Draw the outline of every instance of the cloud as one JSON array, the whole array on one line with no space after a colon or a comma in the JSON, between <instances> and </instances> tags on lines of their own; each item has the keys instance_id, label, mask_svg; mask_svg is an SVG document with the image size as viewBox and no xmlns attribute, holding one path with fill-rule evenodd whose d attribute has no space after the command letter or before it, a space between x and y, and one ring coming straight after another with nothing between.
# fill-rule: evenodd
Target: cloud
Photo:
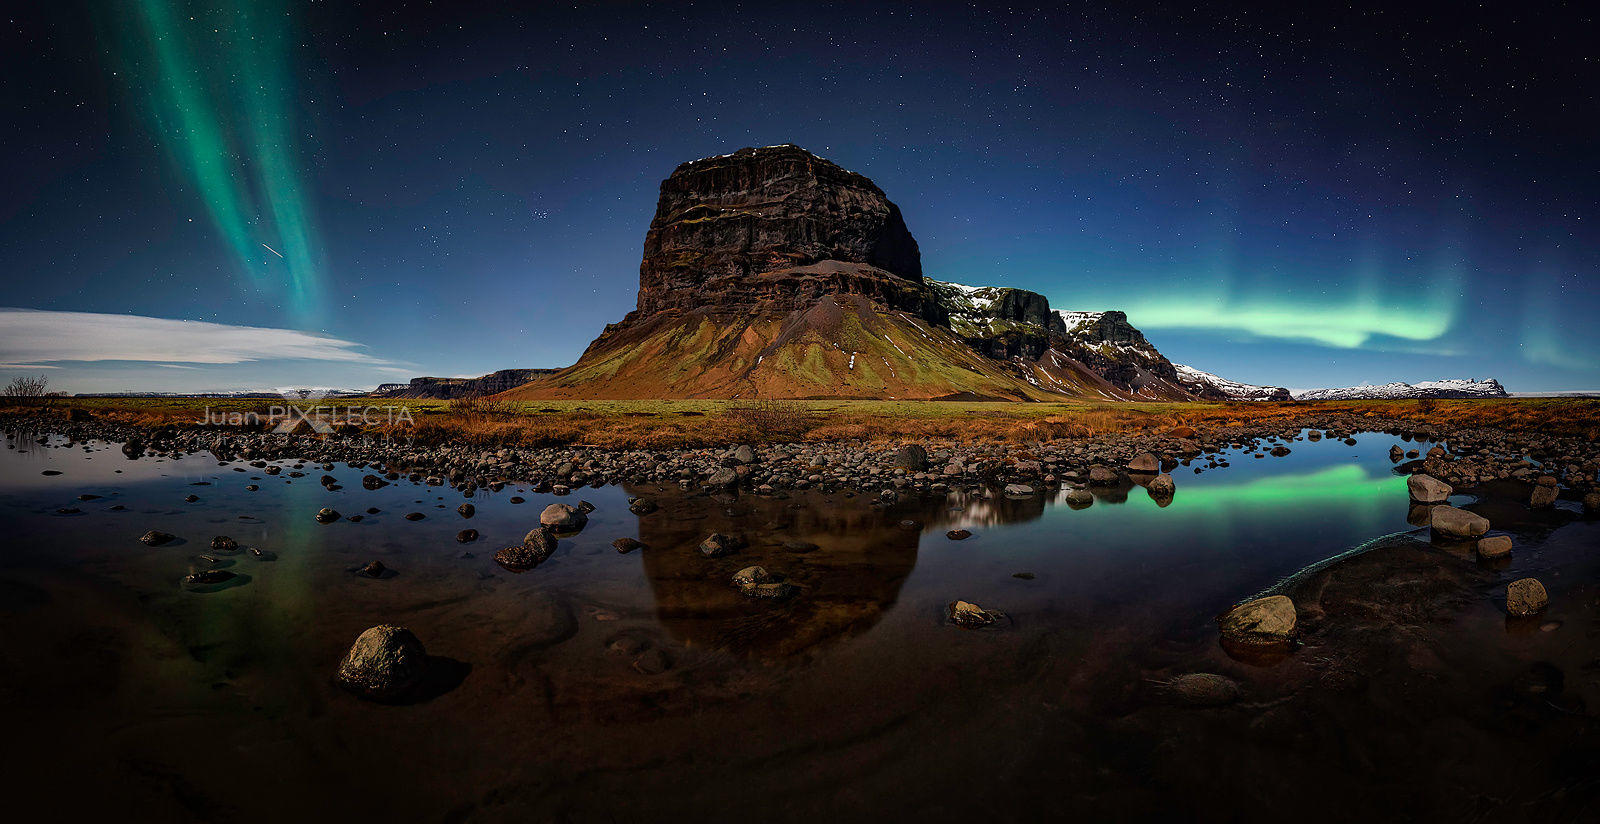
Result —
<instances>
[{"instance_id":1,"label":"cloud","mask_svg":"<svg viewBox=\"0 0 1600 824\"><path fill-rule=\"evenodd\" d=\"M129 315L0 308L0 361L6 362L2 368L52 368L33 364L37 362L88 361L127 361L193 364L235 364L269 360L308 360L370 365L390 364L363 351L359 343L289 329L243 326Z\"/></svg>"},{"instance_id":2,"label":"cloud","mask_svg":"<svg viewBox=\"0 0 1600 824\"><path fill-rule=\"evenodd\" d=\"M0 369L13 370L55 369L61 368L57 366L38 364L22 364L0 363Z\"/></svg>"}]
</instances>

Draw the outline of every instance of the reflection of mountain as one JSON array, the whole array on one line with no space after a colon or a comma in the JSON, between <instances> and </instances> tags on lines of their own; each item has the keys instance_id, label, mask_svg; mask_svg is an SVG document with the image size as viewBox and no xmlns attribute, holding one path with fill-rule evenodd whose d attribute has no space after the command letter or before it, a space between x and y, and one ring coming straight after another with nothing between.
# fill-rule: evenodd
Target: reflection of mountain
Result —
<instances>
[{"instance_id":1,"label":"reflection of mountain","mask_svg":"<svg viewBox=\"0 0 1600 824\"><path fill-rule=\"evenodd\" d=\"M893 603L916 561L920 532L897 527L899 518L861 503L743 497L731 502L705 497L679 497L677 491L628 489L629 494L650 497L662 506L659 511L639 518L639 538L644 544L643 567L655 597L661 625L686 644L708 646L750 656L778 658L793 655L869 629ZM735 572L758 564L799 586L799 594L780 602L742 596L730 583ZM698 550L699 543L712 532L743 535L749 546L723 558L705 558ZM788 548L786 544L815 543L815 550Z\"/></svg>"}]
</instances>

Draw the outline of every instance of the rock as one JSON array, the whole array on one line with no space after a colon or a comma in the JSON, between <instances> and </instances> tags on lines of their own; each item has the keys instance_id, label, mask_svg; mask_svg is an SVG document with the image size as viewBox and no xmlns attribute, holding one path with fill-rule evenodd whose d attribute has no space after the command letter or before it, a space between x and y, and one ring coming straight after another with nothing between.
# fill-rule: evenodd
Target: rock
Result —
<instances>
[{"instance_id":1,"label":"rock","mask_svg":"<svg viewBox=\"0 0 1600 824\"><path fill-rule=\"evenodd\" d=\"M148 546L160 546L175 540L174 535L156 530L149 530L140 537L140 542Z\"/></svg>"},{"instance_id":2,"label":"rock","mask_svg":"<svg viewBox=\"0 0 1600 824\"><path fill-rule=\"evenodd\" d=\"M210 543L211 549L223 552L230 552L235 551L239 548L237 542L229 536L220 535L214 537Z\"/></svg>"},{"instance_id":3,"label":"rock","mask_svg":"<svg viewBox=\"0 0 1600 824\"><path fill-rule=\"evenodd\" d=\"M1096 465L1090 468L1088 475L1088 481L1090 485L1101 486L1115 486L1122 480L1117 472L1101 465Z\"/></svg>"},{"instance_id":4,"label":"rock","mask_svg":"<svg viewBox=\"0 0 1600 824\"><path fill-rule=\"evenodd\" d=\"M587 523L587 515L577 507L561 503L552 503L541 512L539 523L543 526L568 531L580 529Z\"/></svg>"},{"instance_id":5,"label":"rock","mask_svg":"<svg viewBox=\"0 0 1600 824\"><path fill-rule=\"evenodd\" d=\"M670 660L662 650L651 648L642 653L633 663L633 668L638 672L645 675L655 675L667 671L672 665Z\"/></svg>"},{"instance_id":6,"label":"rock","mask_svg":"<svg viewBox=\"0 0 1600 824\"><path fill-rule=\"evenodd\" d=\"M1291 450L1287 447L1282 445L1278 445L1269 450L1269 454L1275 457L1283 457L1291 454Z\"/></svg>"},{"instance_id":7,"label":"rock","mask_svg":"<svg viewBox=\"0 0 1600 824\"><path fill-rule=\"evenodd\" d=\"M708 488L717 489L731 488L737 485L739 478L738 473L731 467L720 467L704 480L704 486Z\"/></svg>"},{"instance_id":8,"label":"rock","mask_svg":"<svg viewBox=\"0 0 1600 824\"><path fill-rule=\"evenodd\" d=\"M1536 509L1551 508L1559 497L1559 488L1555 485L1540 483L1535 485L1530 496L1529 507Z\"/></svg>"},{"instance_id":9,"label":"rock","mask_svg":"<svg viewBox=\"0 0 1600 824\"><path fill-rule=\"evenodd\" d=\"M199 500L198 495L190 494L185 496L183 500L190 503L196 502Z\"/></svg>"},{"instance_id":10,"label":"rock","mask_svg":"<svg viewBox=\"0 0 1600 824\"><path fill-rule=\"evenodd\" d=\"M331 508L325 508L319 509L316 514L315 518L318 523L325 524L331 523L340 519L340 514Z\"/></svg>"},{"instance_id":11,"label":"rock","mask_svg":"<svg viewBox=\"0 0 1600 824\"><path fill-rule=\"evenodd\" d=\"M518 572L534 568L548 558L558 546L558 540L551 530L542 527L527 532L521 545L504 548L495 554L495 560L507 569Z\"/></svg>"},{"instance_id":12,"label":"rock","mask_svg":"<svg viewBox=\"0 0 1600 824\"><path fill-rule=\"evenodd\" d=\"M1404 453L1400 446L1394 444L1390 449L1388 455L1392 463L1399 463L1404 457Z\"/></svg>"},{"instance_id":13,"label":"rock","mask_svg":"<svg viewBox=\"0 0 1600 824\"><path fill-rule=\"evenodd\" d=\"M1155 474L1159 469L1159 461L1152 453L1140 453L1126 464L1126 468L1129 472L1143 474Z\"/></svg>"},{"instance_id":14,"label":"rock","mask_svg":"<svg viewBox=\"0 0 1600 824\"><path fill-rule=\"evenodd\" d=\"M744 538L737 536L731 536L720 533L713 533L698 545L702 555L712 558L725 556L734 553L745 546Z\"/></svg>"},{"instance_id":15,"label":"rock","mask_svg":"<svg viewBox=\"0 0 1600 824\"><path fill-rule=\"evenodd\" d=\"M1023 497L1032 495L1036 492L1033 487L1025 484L1014 484L1006 484L1002 493L1008 496Z\"/></svg>"},{"instance_id":16,"label":"rock","mask_svg":"<svg viewBox=\"0 0 1600 824\"><path fill-rule=\"evenodd\" d=\"M1065 493L1064 500L1070 507L1077 508L1084 508L1094 503L1094 495L1088 490L1083 488L1075 487L1070 489Z\"/></svg>"},{"instance_id":17,"label":"rock","mask_svg":"<svg viewBox=\"0 0 1600 824\"><path fill-rule=\"evenodd\" d=\"M1224 640L1246 645L1280 644L1290 641L1294 636L1297 620L1296 608L1292 600L1283 595L1273 595L1246 602L1231 609L1219 619Z\"/></svg>"},{"instance_id":18,"label":"rock","mask_svg":"<svg viewBox=\"0 0 1600 824\"><path fill-rule=\"evenodd\" d=\"M1012 577L1023 580L1034 580L1036 577L1035 573L1024 571L1022 572L1013 573Z\"/></svg>"},{"instance_id":19,"label":"rock","mask_svg":"<svg viewBox=\"0 0 1600 824\"><path fill-rule=\"evenodd\" d=\"M818 545L814 543L793 539L783 541L783 546L787 551L802 553L810 552L819 549Z\"/></svg>"},{"instance_id":20,"label":"rock","mask_svg":"<svg viewBox=\"0 0 1600 824\"><path fill-rule=\"evenodd\" d=\"M184 585L209 585L223 583L236 577L234 573L226 570L215 569L194 572L184 578Z\"/></svg>"},{"instance_id":21,"label":"rock","mask_svg":"<svg viewBox=\"0 0 1600 824\"><path fill-rule=\"evenodd\" d=\"M1510 555L1513 544L1511 537L1504 535L1482 537L1476 543L1476 550L1480 558L1491 559L1505 557Z\"/></svg>"},{"instance_id":22,"label":"rock","mask_svg":"<svg viewBox=\"0 0 1600 824\"><path fill-rule=\"evenodd\" d=\"M1172 477L1168 474L1160 474L1150 481L1146 488L1150 495L1157 498L1165 497L1169 498L1173 496L1175 492L1175 485Z\"/></svg>"},{"instance_id":23,"label":"rock","mask_svg":"<svg viewBox=\"0 0 1600 824\"><path fill-rule=\"evenodd\" d=\"M1241 689L1235 681L1224 676L1208 673L1190 673L1176 678L1166 683L1163 688L1164 694L1173 702L1180 705L1194 707L1209 707L1220 706L1232 703L1240 697Z\"/></svg>"},{"instance_id":24,"label":"rock","mask_svg":"<svg viewBox=\"0 0 1600 824\"><path fill-rule=\"evenodd\" d=\"M765 598L783 598L793 594L795 589L792 585L782 582L780 578L774 575L761 566L751 566L741 570L733 576L732 583L743 594L750 597Z\"/></svg>"},{"instance_id":25,"label":"rock","mask_svg":"<svg viewBox=\"0 0 1600 824\"><path fill-rule=\"evenodd\" d=\"M456 536L456 540L461 543L467 543L477 540L479 534L477 530L471 528L460 530Z\"/></svg>"},{"instance_id":26,"label":"rock","mask_svg":"<svg viewBox=\"0 0 1600 824\"><path fill-rule=\"evenodd\" d=\"M740 464L753 464L756 460L756 456L752 447L748 445L739 445L733 452L732 459Z\"/></svg>"},{"instance_id":27,"label":"rock","mask_svg":"<svg viewBox=\"0 0 1600 824\"><path fill-rule=\"evenodd\" d=\"M376 475L372 474L363 475L362 482L363 489L371 490L375 490L388 485L388 482Z\"/></svg>"},{"instance_id":28,"label":"rock","mask_svg":"<svg viewBox=\"0 0 1600 824\"><path fill-rule=\"evenodd\" d=\"M422 643L407 629L386 624L366 629L356 640L338 667L336 678L341 686L366 698L382 701L400 698L421 684L426 671L428 658Z\"/></svg>"},{"instance_id":29,"label":"rock","mask_svg":"<svg viewBox=\"0 0 1600 824\"><path fill-rule=\"evenodd\" d=\"M1506 603L1508 613L1514 616L1525 617L1536 615L1544 610L1548 604L1548 594L1541 582L1531 577L1517 580L1508 585Z\"/></svg>"},{"instance_id":30,"label":"rock","mask_svg":"<svg viewBox=\"0 0 1600 824\"><path fill-rule=\"evenodd\" d=\"M1489 521L1481 516L1446 504L1442 504L1434 507L1430 515L1430 525L1435 534L1457 539L1471 539L1483 535L1490 527Z\"/></svg>"},{"instance_id":31,"label":"rock","mask_svg":"<svg viewBox=\"0 0 1600 824\"><path fill-rule=\"evenodd\" d=\"M965 529L955 529L947 532L946 535L949 540L964 540L972 536L971 532Z\"/></svg>"},{"instance_id":32,"label":"rock","mask_svg":"<svg viewBox=\"0 0 1600 824\"><path fill-rule=\"evenodd\" d=\"M928 464L928 457L924 447L917 444L909 444L900 447L896 453L894 465L898 468L902 468L914 472L926 471Z\"/></svg>"},{"instance_id":33,"label":"rock","mask_svg":"<svg viewBox=\"0 0 1600 824\"><path fill-rule=\"evenodd\" d=\"M580 500L577 505L578 511L586 515L595 511L595 505L585 500Z\"/></svg>"},{"instance_id":34,"label":"rock","mask_svg":"<svg viewBox=\"0 0 1600 824\"><path fill-rule=\"evenodd\" d=\"M424 513L418 512L410 512L405 515L404 518L409 521L418 521L423 519L426 517Z\"/></svg>"},{"instance_id":35,"label":"rock","mask_svg":"<svg viewBox=\"0 0 1600 824\"><path fill-rule=\"evenodd\" d=\"M1453 492L1452 487L1445 483L1429 475L1423 474L1413 474L1407 480L1407 485L1410 498L1416 502L1428 504L1445 503Z\"/></svg>"},{"instance_id":36,"label":"rock","mask_svg":"<svg viewBox=\"0 0 1600 824\"><path fill-rule=\"evenodd\" d=\"M374 560L362 568L361 572L368 577L373 578L381 578L388 570L386 566L379 561Z\"/></svg>"},{"instance_id":37,"label":"rock","mask_svg":"<svg viewBox=\"0 0 1600 824\"><path fill-rule=\"evenodd\" d=\"M612 546L620 553L625 554L645 547L645 545L637 539L630 537L622 537L612 541Z\"/></svg>"},{"instance_id":38,"label":"rock","mask_svg":"<svg viewBox=\"0 0 1600 824\"><path fill-rule=\"evenodd\" d=\"M631 513L638 515L645 515L655 512L659 507L652 501L647 499L639 498L631 501L628 508Z\"/></svg>"},{"instance_id":39,"label":"rock","mask_svg":"<svg viewBox=\"0 0 1600 824\"><path fill-rule=\"evenodd\" d=\"M1592 514L1600 513L1600 492L1591 492L1584 495L1582 501L1583 511L1587 514Z\"/></svg>"},{"instance_id":40,"label":"rock","mask_svg":"<svg viewBox=\"0 0 1600 824\"><path fill-rule=\"evenodd\" d=\"M463 503L457 507L458 514L463 518L472 518L475 514L475 508L473 504L469 503Z\"/></svg>"},{"instance_id":41,"label":"rock","mask_svg":"<svg viewBox=\"0 0 1600 824\"><path fill-rule=\"evenodd\" d=\"M962 600L958 600L947 605L947 617L949 621L957 626L965 628L981 628L993 626L1003 617L1002 613L984 609L973 603Z\"/></svg>"}]
</instances>

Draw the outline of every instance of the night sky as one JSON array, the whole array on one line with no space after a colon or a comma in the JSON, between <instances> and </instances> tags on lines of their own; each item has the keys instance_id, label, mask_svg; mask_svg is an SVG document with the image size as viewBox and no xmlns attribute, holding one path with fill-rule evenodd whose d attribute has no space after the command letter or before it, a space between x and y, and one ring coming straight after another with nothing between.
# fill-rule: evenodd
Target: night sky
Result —
<instances>
[{"instance_id":1,"label":"night sky","mask_svg":"<svg viewBox=\"0 0 1600 824\"><path fill-rule=\"evenodd\" d=\"M1513 391L1600 389L1600 206L1600 37L1590 4L1452 4L1436 9L1277 3L1251 8L1113 4L1035 8L998 4L570 4L327 2L130 0L126 2L13 4L0 37L6 116L0 147L7 196L0 203L1 377L42 373L66 391L249 389L310 385L363 388L416 375L474 375L500 368L564 366L634 305L639 258L660 182L680 162L748 147L793 142L873 179L902 208L931 278L1038 290L1058 309L1122 309L1169 358L1234 379L1299 388L1493 375Z\"/></svg>"}]
</instances>

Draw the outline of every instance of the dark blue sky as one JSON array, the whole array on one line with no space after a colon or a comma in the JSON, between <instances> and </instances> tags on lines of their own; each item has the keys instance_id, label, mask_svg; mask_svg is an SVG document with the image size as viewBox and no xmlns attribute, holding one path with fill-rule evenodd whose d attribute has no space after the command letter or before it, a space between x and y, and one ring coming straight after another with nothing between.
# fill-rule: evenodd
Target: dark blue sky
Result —
<instances>
[{"instance_id":1,"label":"dark blue sky","mask_svg":"<svg viewBox=\"0 0 1600 824\"><path fill-rule=\"evenodd\" d=\"M1514 391L1600 388L1596 149L1600 135L1593 13L1574 6L1524 3L1461 8L1087 6L740 4L423 4L144 1L136 4L55 4L8 18L0 48L9 118L0 157L11 194L0 208L0 255L11 308L199 321L277 331L241 331L74 314L0 313L0 377L47 368L54 384L75 391L368 385L418 374L452 375L571 363L600 328L633 308L641 246L661 181L679 162L748 146L794 142L874 179L902 209L933 278L1036 289L1060 309L1122 309L1169 358L1240 380L1303 387L1492 374Z\"/></svg>"}]
</instances>

